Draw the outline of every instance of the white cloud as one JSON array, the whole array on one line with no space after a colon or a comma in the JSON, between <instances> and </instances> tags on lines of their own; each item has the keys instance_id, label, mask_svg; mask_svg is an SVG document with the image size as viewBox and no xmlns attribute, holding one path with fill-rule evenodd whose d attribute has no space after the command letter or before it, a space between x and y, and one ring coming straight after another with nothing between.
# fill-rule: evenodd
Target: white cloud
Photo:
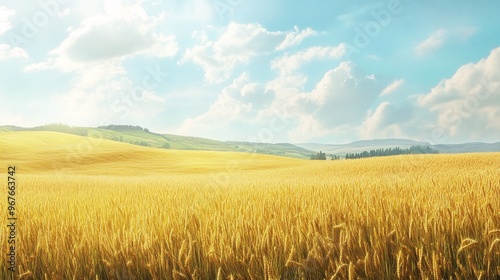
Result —
<instances>
[{"instance_id":1,"label":"white cloud","mask_svg":"<svg viewBox=\"0 0 500 280\"><path fill-rule=\"evenodd\" d=\"M46 62L33 63L25 66L23 69L26 72L40 71L48 69L54 68L54 67L53 63L49 61L44 61Z\"/></svg>"},{"instance_id":2,"label":"white cloud","mask_svg":"<svg viewBox=\"0 0 500 280\"><path fill-rule=\"evenodd\" d=\"M178 46L176 41L175 36L168 36L160 34L153 34L153 43L148 48L138 53L147 56L164 58L168 57L172 57L176 55L178 50Z\"/></svg>"},{"instance_id":3,"label":"white cloud","mask_svg":"<svg viewBox=\"0 0 500 280\"><path fill-rule=\"evenodd\" d=\"M271 62L271 68L279 70L281 74L288 74L292 73L298 69L305 64L311 62L315 60L336 59L343 57L346 53L346 47L343 43L339 45L334 47L311 47L305 50L300 51L290 55L286 54L282 56L277 58Z\"/></svg>"},{"instance_id":4,"label":"white cloud","mask_svg":"<svg viewBox=\"0 0 500 280\"><path fill-rule=\"evenodd\" d=\"M415 52L417 56L424 56L429 54L443 47L444 45L452 43L460 43L466 41L477 32L477 28L473 27L465 26L462 26L451 29L440 29L436 31L423 41L415 47Z\"/></svg>"},{"instance_id":5,"label":"white cloud","mask_svg":"<svg viewBox=\"0 0 500 280\"><path fill-rule=\"evenodd\" d=\"M17 47L12 48L10 45L4 44L0 44L0 60L2 60L14 58L22 58L27 59L28 55L24 49Z\"/></svg>"},{"instance_id":6,"label":"white cloud","mask_svg":"<svg viewBox=\"0 0 500 280\"><path fill-rule=\"evenodd\" d=\"M165 103L167 98L159 96L153 91L152 91L147 90L143 92L143 100L146 102L156 102Z\"/></svg>"},{"instance_id":7,"label":"white cloud","mask_svg":"<svg viewBox=\"0 0 500 280\"><path fill-rule=\"evenodd\" d=\"M59 118L64 120L69 123L77 125L87 125L98 126L113 123L145 123L156 117L163 109L165 99L151 90L139 90L129 79L124 76L119 76L90 87L85 81L81 81L68 92L57 96L51 100L51 104L60 114ZM91 81L95 78L89 78Z\"/></svg>"},{"instance_id":8,"label":"white cloud","mask_svg":"<svg viewBox=\"0 0 500 280\"><path fill-rule=\"evenodd\" d=\"M264 86L252 81L247 73L243 73L238 77L228 86L224 88L215 101L205 113L197 117L188 119L178 128L176 132L185 135L192 135L204 131L208 132L215 129L215 130L239 121L248 122L254 122L259 111L268 106L272 101L274 97L271 91L266 90Z\"/></svg>"},{"instance_id":9,"label":"white cloud","mask_svg":"<svg viewBox=\"0 0 500 280\"><path fill-rule=\"evenodd\" d=\"M391 103L387 102L382 102L377 108L374 113L369 115L365 120L362 125L360 130L361 134L365 138L373 137L374 132L378 130L382 126L387 125L389 120L388 115L391 114L387 112L391 110Z\"/></svg>"},{"instance_id":10,"label":"white cloud","mask_svg":"<svg viewBox=\"0 0 500 280\"><path fill-rule=\"evenodd\" d=\"M425 111L433 118L432 129L429 133L439 132L439 137L433 136L435 142L452 141L474 141L480 139L492 141L498 141L498 139L490 138L486 139L486 135L500 135L500 97L500 68L500 47L493 50L489 56L476 63L464 65L449 79L442 81L427 94L421 95L417 99L420 109Z\"/></svg>"},{"instance_id":11,"label":"white cloud","mask_svg":"<svg viewBox=\"0 0 500 280\"><path fill-rule=\"evenodd\" d=\"M400 80L396 80L389 85L382 91L381 96L386 96L391 94L396 91L400 88L405 84L405 80L403 79L398 79Z\"/></svg>"},{"instance_id":12,"label":"white cloud","mask_svg":"<svg viewBox=\"0 0 500 280\"><path fill-rule=\"evenodd\" d=\"M103 7L106 14L113 14L120 13L123 9L123 5L121 1L122 0L102 0Z\"/></svg>"},{"instance_id":13,"label":"white cloud","mask_svg":"<svg viewBox=\"0 0 500 280\"><path fill-rule=\"evenodd\" d=\"M102 60L129 55L142 51L147 51L151 48L158 49L160 56L171 56L175 54L177 50L177 46L173 38L154 34L154 21L140 8L135 6L133 7L123 8L123 13L114 14L103 16L98 16L88 19L65 40L56 52L65 54L75 61L91 61Z\"/></svg>"},{"instance_id":14,"label":"white cloud","mask_svg":"<svg viewBox=\"0 0 500 280\"><path fill-rule=\"evenodd\" d=\"M69 35L58 48L52 51L46 61L30 64L25 67L24 71L37 71L47 69L58 69L73 74L70 87L53 102L64 114L65 120L74 123L78 122L82 123L86 122L98 125L100 120L118 121L133 120L144 120L160 112L165 101L163 97L156 94L156 89L144 84L145 79L149 84L156 82L157 75L153 77L144 77L143 84L134 84L127 78L127 71L123 64L125 59L137 56L171 57L176 54L178 47L174 37L160 34L154 32L156 21L152 18L147 16L140 6L133 6L120 9L114 12L108 9L109 13L105 15L96 15L88 19L75 29L71 30ZM108 8L117 3L110 1Z\"/></svg>"},{"instance_id":15,"label":"white cloud","mask_svg":"<svg viewBox=\"0 0 500 280\"><path fill-rule=\"evenodd\" d=\"M390 102L381 102L374 112L370 112L368 116L359 128L359 134L363 139L386 138L393 138L397 137L402 138L406 138L406 134L403 132L403 128L407 122L411 119L412 114L408 108L401 108Z\"/></svg>"},{"instance_id":16,"label":"white cloud","mask_svg":"<svg viewBox=\"0 0 500 280\"><path fill-rule=\"evenodd\" d=\"M231 71L238 65L249 63L251 58L260 55L269 54L300 43L306 37L310 36L315 32L310 29L299 31L296 27L295 31L289 32L273 32L267 30L259 24L243 24L231 23L224 29L224 33L214 41L209 41L206 34L195 33L197 38L201 38L201 43L187 50L180 62L184 62L191 61L201 67L204 71L206 80L212 83L225 81L232 75Z\"/></svg>"},{"instance_id":17,"label":"white cloud","mask_svg":"<svg viewBox=\"0 0 500 280\"><path fill-rule=\"evenodd\" d=\"M297 123L297 126L290 130L289 136L292 140L291 141L296 143L299 142L306 142L312 139L322 137L332 132L332 129L326 127L318 120L314 116L308 115L301 115L297 116L296 115Z\"/></svg>"},{"instance_id":18,"label":"white cloud","mask_svg":"<svg viewBox=\"0 0 500 280\"><path fill-rule=\"evenodd\" d=\"M4 6L0 6L0 35L12 28L12 25L9 20L10 17L16 14L16 11L8 8Z\"/></svg>"},{"instance_id":19,"label":"white cloud","mask_svg":"<svg viewBox=\"0 0 500 280\"><path fill-rule=\"evenodd\" d=\"M447 31L441 29L435 32L429 37L415 47L415 51L417 55L422 56L442 47L445 42L447 34Z\"/></svg>"},{"instance_id":20,"label":"white cloud","mask_svg":"<svg viewBox=\"0 0 500 280\"><path fill-rule=\"evenodd\" d=\"M451 78L442 81L429 92L425 94L408 97L405 103L399 104L392 102L381 102L374 111L369 110L368 114L358 129L358 135L364 138L381 138L394 137L409 138L426 141L432 143L459 143L475 141L484 141L497 142L500 134L500 68L500 47L493 50L488 57L477 62L462 66ZM391 88L392 84L386 88Z\"/></svg>"},{"instance_id":21,"label":"white cloud","mask_svg":"<svg viewBox=\"0 0 500 280\"><path fill-rule=\"evenodd\" d=\"M306 141L320 137L333 137L352 139L357 132L357 128L362 122L368 111L378 98L378 94L383 88L382 83L374 75L365 75L353 62L342 62L339 66L327 72L311 92L303 92L296 87L300 86L295 79L284 79L284 77L294 77L285 75L268 84L268 88L274 91L277 98L266 110L266 116L272 116L273 112L286 112L294 117L294 127L290 128L289 135L292 142Z\"/></svg>"},{"instance_id":22,"label":"white cloud","mask_svg":"<svg viewBox=\"0 0 500 280\"><path fill-rule=\"evenodd\" d=\"M301 31L299 30L297 26L294 27L294 32L290 32L286 35L285 40L276 48L279 50L285 49L294 46L299 45L302 41L308 37L317 35L317 32L310 28L305 29Z\"/></svg>"},{"instance_id":23,"label":"white cloud","mask_svg":"<svg viewBox=\"0 0 500 280\"><path fill-rule=\"evenodd\" d=\"M351 62L342 62L338 67L327 72L321 81L317 84L315 89L306 97L306 100L313 103L318 106L313 113L324 123L328 126L332 127L344 124L356 123L362 120L366 112L377 98L377 92L379 92L382 86L380 82L371 75L365 75L356 65Z\"/></svg>"},{"instance_id":24,"label":"white cloud","mask_svg":"<svg viewBox=\"0 0 500 280\"><path fill-rule=\"evenodd\" d=\"M67 8L65 8L65 9L59 12L58 15L59 17L63 17L67 16L71 13L71 9Z\"/></svg>"},{"instance_id":25,"label":"white cloud","mask_svg":"<svg viewBox=\"0 0 500 280\"><path fill-rule=\"evenodd\" d=\"M125 58L137 55L143 55L159 57L172 57L177 53L178 47L174 37L158 34L154 32L155 22L152 17L148 17L142 8L136 5L131 7L124 7L118 12L103 15L99 15L86 19L78 28L74 29L58 48L50 52L50 57L48 61L27 66L25 70L40 70L44 68L58 68L62 70L69 71L80 70L83 66L108 61Z\"/></svg>"}]
</instances>

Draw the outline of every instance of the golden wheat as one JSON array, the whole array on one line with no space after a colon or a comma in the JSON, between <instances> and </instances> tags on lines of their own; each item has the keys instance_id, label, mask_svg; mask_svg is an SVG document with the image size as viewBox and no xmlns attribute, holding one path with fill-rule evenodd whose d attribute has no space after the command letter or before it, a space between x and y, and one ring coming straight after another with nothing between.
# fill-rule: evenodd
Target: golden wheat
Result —
<instances>
[{"instance_id":1,"label":"golden wheat","mask_svg":"<svg viewBox=\"0 0 500 280\"><path fill-rule=\"evenodd\" d=\"M70 136L52 145L47 141L29 142L38 137L55 137L51 134L28 135L27 139L16 141L0 133L0 166L18 165L18 278L27 279L345 279L360 279L491 278L499 277L500 255L498 232L500 225L500 154L402 156L346 161L303 161L277 157L230 153L164 151L99 141L91 148L71 157L73 163L61 166L67 154L57 148L82 139ZM0 262L0 279L13 277L6 269L6 261ZM7 244L6 234L1 234L0 244ZM4 183L7 179L4 172L0 178ZM8 208L4 200L1 207Z\"/></svg>"}]
</instances>

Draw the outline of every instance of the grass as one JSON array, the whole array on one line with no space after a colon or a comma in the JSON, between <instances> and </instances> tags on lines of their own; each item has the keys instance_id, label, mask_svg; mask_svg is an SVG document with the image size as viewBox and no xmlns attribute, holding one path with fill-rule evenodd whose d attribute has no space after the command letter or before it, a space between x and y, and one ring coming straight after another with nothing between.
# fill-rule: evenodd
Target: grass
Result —
<instances>
[{"instance_id":1,"label":"grass","mask_svg":"<svg viewBox=\"0 0 500 280\"><path fill-rule=\"evenodd\" d=\"M401 156L344 161L311 161L242 153L160 150L101 140L48 132L0 132L0 165L5 167L0 180L6 182L6 168L10 163L18 166L18 274L24 279L215 279L424 279L472 278L493 279L500 276L500 154L434 155ZM7 279L6 262L0 262L0 278ZM0 243L7 244L5 228ZM7 209L4 199L1 208Z\"/></svg>"}]
</instances>

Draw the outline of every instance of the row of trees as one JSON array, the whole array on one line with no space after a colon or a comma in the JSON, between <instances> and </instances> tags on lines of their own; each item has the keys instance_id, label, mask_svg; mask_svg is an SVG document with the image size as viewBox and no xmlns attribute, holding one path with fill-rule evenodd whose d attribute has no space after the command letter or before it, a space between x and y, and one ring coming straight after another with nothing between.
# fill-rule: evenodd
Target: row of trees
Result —
<instances>
[{"instance_id":1,"label":"row of trees","mask_svg":"<svg viewBox=\"0 0 500 280\"><path fill-rule=\"evenodd\" d=\"M345 157L347 159L355 159L372 157L383 156L401 155L408 154L434 154L438 153L438 151L427 146L423 146L417 145L419 146L412 146L406 149L402 149L398 147L394 148L379 149L375 150L365 151L361 153L347 153Z\"/></svg>"},{"instance_id":2,"label":"row of trees","mask_svg":"<svg viewBox=\"0 0 500 280\"><path fill-rule=\"evenodd\" d=\"M88 133L87 128L81 127L74 127L59 123L52 123L54 124L50 124L32 128L29 130L40 131L51 131L64 133L77 135L82 136L88 136Z\"/></svg>"},{"instance_id":3,"label":"row of trees","mask_svg":"<svg viewBox=\"0 0 500 280\"><path fill-rule=\"evenodd\" d=\"M315 155L316 154L312 154L311 156L311 160L326 160L326 153L325 153L321 151L319 153Z\"/></svg>"},{"instance_id":4,"label":"row of trees","mask_svg":"<svg viewBox=\"0 0 500 280\"><path fill-rule=\"evenodd\" d=\"M147 132L149 132L149 130L145 128L139 127L141 126L125 125L108 125L106 126L99 126L98 128L102 129L115 130L127 130L132 131L143 130Z\"/></svg>"},{"instance_id":5,"label":"row of trees","mask_svg":"<svg viewBox=\"0 0 500 280\"><path fill-rule=\"evenodd\" d=\"M399 155L410 154L434 154L438 153L438 151L427 146L422 146L418 145L416 146L412 146L409 148L403 149L398 147L394 148L379 149L361 152L362 153L347 153L344 159L355 159L372 157L385 156ZM326 160L326 153L321 151L316 154L312 154L310 158L312 160ZM336 155L331 155L331 160L337 160L342 158Z\"/></svg>"}]
</instances>

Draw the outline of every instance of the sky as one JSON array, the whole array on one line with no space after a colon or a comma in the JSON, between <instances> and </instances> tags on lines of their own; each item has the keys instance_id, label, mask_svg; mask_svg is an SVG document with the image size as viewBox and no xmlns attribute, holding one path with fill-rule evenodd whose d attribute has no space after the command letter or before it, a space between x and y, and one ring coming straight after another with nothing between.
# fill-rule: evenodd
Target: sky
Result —
<instances>
[{"instance_id":1,"label":"sky","mask_svg":"<svg viewBox=\"0 0 500 280\"><path fill-rule=\"evenodd\" d=\"M12 1L0 0L0 124L30 127L53 123L92 127L113 124L139 125L156 132L229 140L274 143L288 142L343 143L364 139L405 138L443 144L469 142L500 142L500 2L491 0L476 1L454 0L317 1L207 0L122 0L66 0Z\"/></svg>"}]
</instances>

